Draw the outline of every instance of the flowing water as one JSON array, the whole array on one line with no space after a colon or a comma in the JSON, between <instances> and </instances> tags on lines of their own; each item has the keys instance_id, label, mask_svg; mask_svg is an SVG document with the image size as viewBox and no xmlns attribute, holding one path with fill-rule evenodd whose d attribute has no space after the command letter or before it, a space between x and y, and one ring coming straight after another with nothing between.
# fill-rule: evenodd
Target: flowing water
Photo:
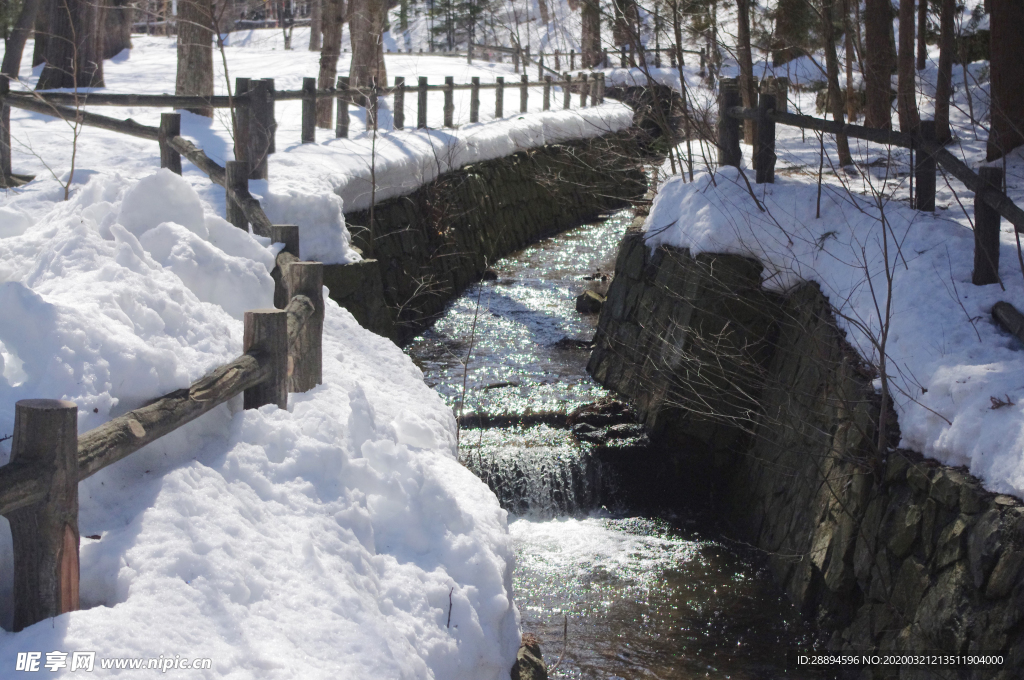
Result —
<instances>
[{"instance_id":1,"label":"flowing water","mask_svg":"<svg viewBox=\"0 0 1024 680\"><path fill-rule=\"evenodd\" d=\"M616 248L633 215L626 210L539 243L494 264L496 279L479 283L453 302L445 315L407 348L429 382L468 423L489 423L488 427L465 426L460 433L460 456L492 488L510 514L510 530L516 546L515 596L525 631L539 635L546 661L554 678L766 679L780 677L810 678L819 676L786 668L786 651L810 651L814 637L772 582L761 556L722 538L706 508L659 517L640 516L618 501L614 472L601 463L592 445L579 441L565 425L565 414L608 395L584 371L597 317L575 312L574 297L589 287L603 293L613 272ZM643 446L645 438L633 438L622 445Z\"/></svg>"}]
</instances>

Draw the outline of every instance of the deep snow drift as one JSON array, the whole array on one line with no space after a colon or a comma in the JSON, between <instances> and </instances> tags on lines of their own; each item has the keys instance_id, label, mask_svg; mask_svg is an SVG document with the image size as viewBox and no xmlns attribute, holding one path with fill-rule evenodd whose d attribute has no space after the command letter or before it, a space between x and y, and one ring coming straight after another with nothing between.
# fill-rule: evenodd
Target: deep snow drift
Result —
<instances>
[{"instance_id":1,"label":"deep snow drift","mask_svg":"<svg viewBox=\"0 0 1024 680\"><path fill-rule=\"evenodd\" d=\"M511 601L512 550L504 512L491 492L456 460L455 418L408 358L391 343L360 328L349 313L328 300L324 333L324 384L309 393L290 395L288 410L240 411L240 397L80 484L82 609L17 633L0 633L0 668L14 669L16 652L91 650L101 658L174 656L213 658L205 677L270 678L507 678L519 643L518 614ZM58 396L78 402L81 432L193 380L240 354L243 311L272 305L273 284L268 272L276 248L207 213L189 182L165 170L136 182L98 175L19 234L0 237L0 366L0 436L10 432L17 398ZM11 543L5 527L0 543L0 615L9 627L11 614ZM0 444L0 464L9 456L10 441Z\"/></svg>"}]
</instances>

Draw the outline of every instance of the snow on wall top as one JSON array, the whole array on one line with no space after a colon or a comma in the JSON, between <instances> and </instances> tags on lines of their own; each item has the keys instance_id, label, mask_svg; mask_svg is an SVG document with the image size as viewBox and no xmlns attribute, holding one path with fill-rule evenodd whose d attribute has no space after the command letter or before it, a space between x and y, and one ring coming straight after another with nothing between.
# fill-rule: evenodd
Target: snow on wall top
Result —
<instances>
[{"instance_id":1,"label":"snow on wall top","mask_svg":"<svg viewBox=\"0 0 1024 680\"><path fill-rule=\"evenodd\" d=\"M1024 354L1021 343L995 325L989 313L998 300L1021 300L1024 293L1011 226L1004 223L1000 271L1006 292L998 285L972 286L973 232L940 214L922 213L896 201L883 202L885 219L891 228L887 245L883 239L879 206L870 199L826 186L821 199L821 219L816 219L816 188L809 182L778 176L775 184L756 185L755 193L764 210L759 210L738 170L729 166L712 175L703 172L690 184L675 176L661 188L645 225L648 246L666 244L701 252L734 253L754 257L764 263L764 286L783 291L804 280L817 281L837 312L837 321L861 356L878 367L878 346L887 297L886 268L893 274L891 322L886 350L891 388L904 445L952 466L967 465L991 490L1024 496ZM995 409L993 398L1013 403Z\"/></svg>"}]
</instances>

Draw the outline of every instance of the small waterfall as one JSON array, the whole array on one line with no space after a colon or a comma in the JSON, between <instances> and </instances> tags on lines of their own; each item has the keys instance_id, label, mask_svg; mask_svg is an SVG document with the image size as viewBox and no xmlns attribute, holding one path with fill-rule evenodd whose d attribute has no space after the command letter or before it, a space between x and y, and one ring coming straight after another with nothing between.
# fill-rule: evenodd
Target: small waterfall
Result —
<instances>
[{"instance_id":1,"label":"small waterfall","mask_svg":"<svg viewBox=\"0 0 1024 680\"><path fill-rule=\"evenodd\" d=\"M515 515L547 518L563 515L580 515L610 503L613 497L614 483L609 472L592 453L589 445L579 443L568 430L543 425L526 428L491 428L463 430L461 448L466 466L489 485L504 508Z\"/></svg>"}]
</instances>

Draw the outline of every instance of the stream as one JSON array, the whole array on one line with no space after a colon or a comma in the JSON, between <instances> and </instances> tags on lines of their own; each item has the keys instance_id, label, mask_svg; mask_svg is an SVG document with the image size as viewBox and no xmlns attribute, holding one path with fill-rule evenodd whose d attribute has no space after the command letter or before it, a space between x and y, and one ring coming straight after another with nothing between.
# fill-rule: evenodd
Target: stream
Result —
<instances>
[{"instance_id":1,"label":"stream","mask_svg":"<svg viewBox=\"0 0 1024 680\"><path fill-rule=\"evenodd\" d=\"M762 555L723 537L709 508L676 509L670 514L641 513L626 506L617 490L615 475L594 453L595 445L578 439L564 421L575 408L611 396L584 371L598 316L575 312L575 297L588 287L603 293L611 277L618 244L633 216L628 209L543 241L494 264L492 278L473 286L452 302L444 316L406 348L428 382L457 412L468 415L460 434L461 459L492 488L509 514L510 529L516 548L514 596L522 616L522 629L540 638L545 660L553 678L765 679L822 677L787 668L786 651L813 649L814 635L772 581ZM604 445L644 447L646 439L634 423L612 427L621 437Z\"/></svg>"}]
</instances>

